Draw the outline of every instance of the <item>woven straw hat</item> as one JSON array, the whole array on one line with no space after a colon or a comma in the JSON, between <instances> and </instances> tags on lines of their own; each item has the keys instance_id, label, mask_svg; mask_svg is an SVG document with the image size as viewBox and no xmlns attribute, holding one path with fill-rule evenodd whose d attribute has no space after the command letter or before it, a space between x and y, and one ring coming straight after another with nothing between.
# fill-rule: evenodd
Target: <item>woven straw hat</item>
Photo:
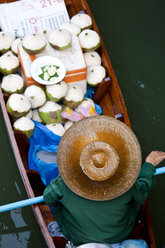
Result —
<instances>
[{"instance_id":1,"label":"woven straw hat","mask_svg":"<svg viewBox=\"0 0 165 248\"><path fill-rule=\"evenodd\" d=\"M68 187L75 193L85 198L98 201L109 200L117 197L126 192L133 185L137 178L141 167L141 151L139 143L135 135L127 125L120 121L108 116L101 115L101 116L90 117L79 121L70 127L61 139L58 150L57 157L58 168L62 178Z\"/></svg>"}]
</instances>

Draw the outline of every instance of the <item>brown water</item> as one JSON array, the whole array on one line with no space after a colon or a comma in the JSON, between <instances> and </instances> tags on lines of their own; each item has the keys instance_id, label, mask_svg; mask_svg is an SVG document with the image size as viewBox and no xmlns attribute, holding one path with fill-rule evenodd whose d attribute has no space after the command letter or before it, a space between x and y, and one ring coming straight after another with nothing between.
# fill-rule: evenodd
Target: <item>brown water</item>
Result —
<instances>
[{"instance_id":1,"label":"brown water","mask_svg":"<svg viewBox=\"0 0 165 248\"><path fill-rule=\"evenodd\" d=\"M165 79L164 59L165 57L165 2L152 0L126 1L118 0L114 1L110 0L87 0L92 11L109 54L121 89L123 94L133 129L137 136L140 142L143 154L143 159L152 149L158 149L165 150L164 140L165 134L165 119L164 115L165 101ZM5 248L12 247L36 247L46 247L45 243L30 207L14 210L9 213L0 214L0 247ZM0 135L1 139L0 146L0 193L1 191L0 205L10 202L26 199L27 196L18 171L3 120L1 109L0 110ZM161 248L165 247L165 200L164 196L165 186L165 175L161 175L157 177L157 183L150 193L150 206L157 247Z\"/></svg>"}]
</instances>

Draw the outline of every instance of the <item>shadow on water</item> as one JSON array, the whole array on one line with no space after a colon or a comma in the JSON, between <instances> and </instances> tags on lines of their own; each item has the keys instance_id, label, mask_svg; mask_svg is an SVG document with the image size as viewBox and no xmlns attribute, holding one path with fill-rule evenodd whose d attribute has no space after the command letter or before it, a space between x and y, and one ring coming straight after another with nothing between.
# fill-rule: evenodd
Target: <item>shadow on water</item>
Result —
<instances>
[{"instance_id":1,"label":"shadow on water","mask_svg":"<svg viewBox=\"0 0 165 248\"><path fill-rule=\"evenodd\" d=\"M0 248L6 248L10 247L15 248L20 248L24 247L28 248L33 247L47 247L44 240L37 223L31 207L26 207L14 210L3 213L0 214ZM27 199L27 195L24 188L17 166L11 146L8 135L3 118L2 111L0 107L0 135L1 139L0 146L0 187L1 191L0 204L1 205L25 199Z\"/></svg>"},{"instance_id":2,"label":"shadow on water","mask_svg":"<svg viewBox=\"0 0 165 248\"><path fill-rule=\"evenodd\" d=\"M88 3L94 15L97 24L110 57L114 69L126 104L132 127L138 138L141 145L143 155L143 159L154 149L165 151L164 139L165 135L165 117L164 113L165 105L165 72L164 68L165 48L165 34L164 30L165 22L165 17L164 13L165 7L165 1L159 1L150 0L142 1L135 1L129 0L125 1L119 0L115 1L109 0L102 1L98 0L88 0ZM164 233L165 227L165 200L164 196L165 184L165 175L161 175L157 177L157 183L153 188L149 196L151 213L157 247L161 248L165 247L165 237ZM165 165L165 160L162 164Z\"/></svg>"}]
</instances>

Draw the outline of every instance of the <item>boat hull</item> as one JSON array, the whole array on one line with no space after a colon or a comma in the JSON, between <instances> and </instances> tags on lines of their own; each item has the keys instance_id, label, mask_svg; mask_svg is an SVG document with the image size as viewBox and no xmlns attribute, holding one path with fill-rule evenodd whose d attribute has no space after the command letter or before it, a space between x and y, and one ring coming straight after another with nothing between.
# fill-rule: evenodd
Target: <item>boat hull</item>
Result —
<instances>
[{"instance_id":1,"label":"boat hull","mask_svg":"<svg viewBox=\"0 0 165 248\"><path fill-rule=\"evenodd\" d=\"M104 44L101 38L101 45L97 52L101 55L102 63L106 70L106 77L100 85L94 95L93 100L101 106L103 114L116 118L122 121L130 127L131 127L126 107L118 84L113 68ZM30 198L42 195L45 187L42 182L38 173L33 170L29 170L28 163L28 153L30 144L27 138L23 133L19 132L13 131L12 125L8 114L6 108L6 102L8 98L8 95L3 93L0 88L0 101L3 113L4 118L11 142L20 174L22 178L23 182L29 198ZM65 247L66 241L65 239L58 237L52 239L48 231L47 226L48 222L54 221L54 217L50 210L48 206L43 203L41 203L32 206L34 212L48 247L54 247L59 248ZM129 238L141 238L146 240L150 248L156 248L154 237L151 220L149 212L148 201L146 201L144 205L140 209L136 225ZM93 29L101 36L98 29L95 21L90 10L86 1L84 0L65 0L68 11L70 17L80 12L80 11L86 13L91 16L93 25ZM11 1L1 0L0 3L13 2Z\"/></svg>"}]
</instances>

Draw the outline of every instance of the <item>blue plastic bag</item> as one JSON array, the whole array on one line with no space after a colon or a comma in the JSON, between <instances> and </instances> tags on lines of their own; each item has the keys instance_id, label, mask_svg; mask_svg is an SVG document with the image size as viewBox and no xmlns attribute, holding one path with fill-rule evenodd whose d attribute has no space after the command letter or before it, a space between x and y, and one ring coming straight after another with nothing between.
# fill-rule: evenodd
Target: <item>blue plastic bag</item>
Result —
<instances>
[{"instance_id":1,"label":"blue plastic bag","mask_svg":"<svg viewBox=\"0 0 165 248\"><path fill-rule=\"evenodd\" d=\"M110 244L110 248L148 248L148 246L145 240L139 239L130 239L123 241L124 242L114 244Z\"/></svg>"},{"instance_id":2,"label":"blue plastic bag","mask_svg":"<svg viewBox=\"0 0 165 248\"><path fill-rule=\"evenodd\" d=\"M55 134L42 124L35 121L34 120L35 126L35 128L33 134L30 138L29 140L30 144L30 147L28 157L29 169L32 169L38 171L44 184L47 186L53 178L57 177L59 173L57 165L57 162L56 157L59 143L61 139L61 137Z\"/></svg>"},{"instance_id":3,"label":"blue plastic bag","mask_svg":"<svg viewBox=\"0 0 165 248\"><path fill-rule=\"evenodd\" d=\"M84 97L87 98L88 98L92 99L98 87L90 86L88 83L87 86L87 90Z\"/></svg>"},{"instance_id":4,"label":"blue plastic bag","mask_svg":"<svg viewBox=\"0 0 165 248\"><path fill-rule=\"evenodd\" d=\"M28 155L28 159L29 169L32 169L38 171L44 184L47 186L50 182L53 179L58 176L59 173L57 163L56 157L57 155L58 146L60 142L61 138L60 136L56 135L51 131L44 125L33 120L35 127L33 134L29 139L30 145L30 147ZM95 104L95 108L99 115L102 113L101 107L99 105Z\"/></svg>"},{"instance_id":5,"label":"blue plastic bag","mask_svg":"<svg viewBox=\"0 0 165 248\"><path fill-rule=\"evenodd\" d=\"M95 103L95 108L96 112L100 115L102 114L102 110L100 106L101 105L99 105Z\"/></svg>"},{"instance_id":6,"label":"blue plastic bag","mask_svg":"<svg viewBox=\"0 0 165 248\"><path fill-rule=\"evenodd\" d=\"M148 248L148 247L147 243L143 240L133 239L128 239L130 240L126 240L121 243L121 248Z\"/></svg>"}]
</instances>

